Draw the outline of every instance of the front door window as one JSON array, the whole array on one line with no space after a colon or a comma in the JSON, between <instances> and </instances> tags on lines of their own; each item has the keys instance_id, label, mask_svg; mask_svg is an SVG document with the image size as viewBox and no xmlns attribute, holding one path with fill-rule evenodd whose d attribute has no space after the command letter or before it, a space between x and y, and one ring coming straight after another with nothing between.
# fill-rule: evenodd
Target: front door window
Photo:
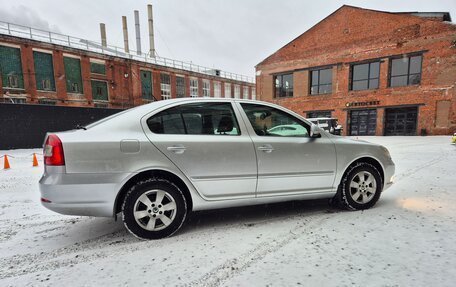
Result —
<instances>
[{"instance_id":1,"label":"front door window","mask_svg":"<svg viewBox=\"0 0 456 287\"><path fill-rule=\"evenodd\" d=\"M267 106L252 104L247 104L243 103L242 106L255 132L259 136L295 137L309 137L309 126L305 123L294 117L280 110Z\"/></svg>"}]
</instances>

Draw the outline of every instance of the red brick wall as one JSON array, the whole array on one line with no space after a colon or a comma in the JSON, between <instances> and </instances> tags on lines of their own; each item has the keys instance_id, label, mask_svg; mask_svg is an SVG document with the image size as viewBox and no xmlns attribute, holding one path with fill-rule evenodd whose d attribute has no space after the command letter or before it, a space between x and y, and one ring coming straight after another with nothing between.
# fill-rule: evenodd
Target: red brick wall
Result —
<instances>
[{"instance_id":1,"label":"red brick wall","mask_svg":"<svg viewBox=\"0 0 456 287\"><path fill-rule=\"evenodd\" d=\"M40 95L41 96L60 99L59 100L59 104L64 102L67 97L65 73L63 59L63 55L61 51L53 51L54 74L56 87L56 92L51 94L47 93L39 93Z\"/></svg>"},{"instance_id":2,"label":"red brick wall","mask_svg":"<svg viewBox=\"0 0 456 287\"><path fill-rule=\"evenodd\" d=\"M21 48L22 71L24 76L24 87L27 94L29 94L31 99L34 100L36 97L37 92L36 91L36 81L34 76L35 74L33 54L32 48L28 45L22 45Z\"/></svg>"},{"instance_id":3,"label":"red brick wall","mask_svg":"<svg viewBox=\"0 0 456 287\"><path fill-rule=\"evenodd\" d=\"M383 123L384 107L404 105L419 105L418 134L423 127L429 134L446 134L456 131L456 105L455 101L456 69L456 25L448 23L404 14L387 13L344 6L312 28L257 65L256 69L261 75L256 77L257 99L279 103L305 116L305 111L320 110L333 110L333 116L339 118L339 122L345 125L348 116L346 103L353 102L380 101L377 113L377 135L384 135ZM422 78L420 85L392 88L388 87L389 64L390 57L419 51L423 51ZM349 91L350 64L371 59L381 59L379 90ZM333 89L330 95L309 95L309 68L333 65ZM274 99L273 74L294 71L294 98ZM445 128L435 128L436 104L437 100L453 100L450 115L450 125ZM345 133L348 128L344 126Z\"/></svg>"},{"instance_id":4,"label":"red brick wall","mask_svg":"<svg viewBox=\"0 0 456 287\"><path fill-rule=\"evenodd\" d=\"M141 95L141 84L140 69L152 71L153 95L157 100L161 100L160 72L168 73L171 78L171 97L176 98L176 74L184 75L186 83L186 95L190 97L190 77L197 77L199 84L199 95L203 96L202 83L202 78L211 80L211 93L213 97L213 79L222 83L227 82L232 84L247 85L253 88L254 84L183 70L115 57L107 56L100 54L32 40L4 35L0 35L0 43L19 45L21 49L21 56L24 81L24 90L21 94L26 94L28 103L37 103L39 97L58 99L57 104L68 106L93 106L91 83L92 79L107 81L109 100L109 107L118 108L124 108L144 104ZM54 74L56 87L56 91L37 91L36 86L33 53L33 48L48 50L52 52L53 56ZM68 95L66 88L66 83L63 59L63 53L69 54L80 57L84 95ZM106 75L96 75L90 73L90 59L104 60L106 64ZM7 91L2 87L0 78L0 97Z\"/></svg>"}]
</instances>

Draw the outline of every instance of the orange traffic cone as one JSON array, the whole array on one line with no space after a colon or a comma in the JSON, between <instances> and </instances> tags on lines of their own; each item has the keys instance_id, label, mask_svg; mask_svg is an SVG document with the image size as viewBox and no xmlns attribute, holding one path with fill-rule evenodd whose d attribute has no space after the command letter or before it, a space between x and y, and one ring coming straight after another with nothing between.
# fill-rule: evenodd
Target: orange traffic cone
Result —
<instances>
[{"instance_id":1,"label":"orange traffic cone","mask_svg":"<svg viewBox=\"0 0 456 287\"><path fill-rule=\"evenodd\" d=\"M33 167L39 166L38 165L38 161L35 153L33 153Z\"/></svg>"},{"instance_id":2,"label":"orange traffic cone","mask_svg":"<svg viewBox=\"0 0 456 287\"><path fill-rule=\"evenodd\" d=\"M5 155L4 158L4 169L10 169L10 166L7 155Z\"/></svg>"}]
</instances>

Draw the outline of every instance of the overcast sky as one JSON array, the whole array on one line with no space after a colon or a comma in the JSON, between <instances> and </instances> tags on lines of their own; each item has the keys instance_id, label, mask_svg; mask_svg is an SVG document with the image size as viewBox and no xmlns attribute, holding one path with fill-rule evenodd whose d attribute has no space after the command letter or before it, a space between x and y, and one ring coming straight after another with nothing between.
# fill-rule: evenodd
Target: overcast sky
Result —
<instances>
[{"instance_id":1,"label":"overcast sky","mask_svg":"<svg viewBox=\"0 0 456 287\"><path fill-rule=\"evenodd\" d=\"M76 1L62 0L0 0L0 20L49 30L100 42L99 22L106 23L108 44L123 47L121 16L127 16L128 22L130 48L135 50L135 36L133 10L140 10L142 51L148 51L147 4L154 5L154 20L156 49L159 56L188 61L205 66L217 68L227 71L253 76L255 65L344 4L386 11L428 11L449 12L456 23L456 0L403 0L347 1L325 0L310 1L304 0L147 0L80 0Z\"/></svg>"}]
</instances>

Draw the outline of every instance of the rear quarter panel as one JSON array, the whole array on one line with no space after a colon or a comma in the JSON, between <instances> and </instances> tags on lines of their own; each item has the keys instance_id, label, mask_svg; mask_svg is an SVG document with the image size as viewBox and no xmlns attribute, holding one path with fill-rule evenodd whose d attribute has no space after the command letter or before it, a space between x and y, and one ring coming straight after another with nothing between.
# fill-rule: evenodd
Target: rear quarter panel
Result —
<instances>
[{"instance_id":1,"label":"rear quarter panel","mask_svg":"<svg viewBox=\"0 0 456 287\"><path fill-rule=\"evenodd\" d=\"M107 176L113 176L118 179L117 185L105 193L105 199L114 203L117 196L123 185L131 178L142 171L155 170L161 170L170 172L182 179L187 186L192 196L193 205L196 209L204 201L201 196L185 175L160 151L154 146L146 136L141 126L140 119L151 110L143 112L111 119L102 124L90 128L86 130L79 130L57 133L56 134L62 141L65 158L65 173L69 176L74 175L75 180L80 175L84 174L92 176L97 176L101 179ZM125 152L121 150L121 140L137 141L139 145L139 151L135 152ZM97 184L95 180L89 184ZM85 183L81 182L81 189Z\"/></svg>"}]
</instances>

